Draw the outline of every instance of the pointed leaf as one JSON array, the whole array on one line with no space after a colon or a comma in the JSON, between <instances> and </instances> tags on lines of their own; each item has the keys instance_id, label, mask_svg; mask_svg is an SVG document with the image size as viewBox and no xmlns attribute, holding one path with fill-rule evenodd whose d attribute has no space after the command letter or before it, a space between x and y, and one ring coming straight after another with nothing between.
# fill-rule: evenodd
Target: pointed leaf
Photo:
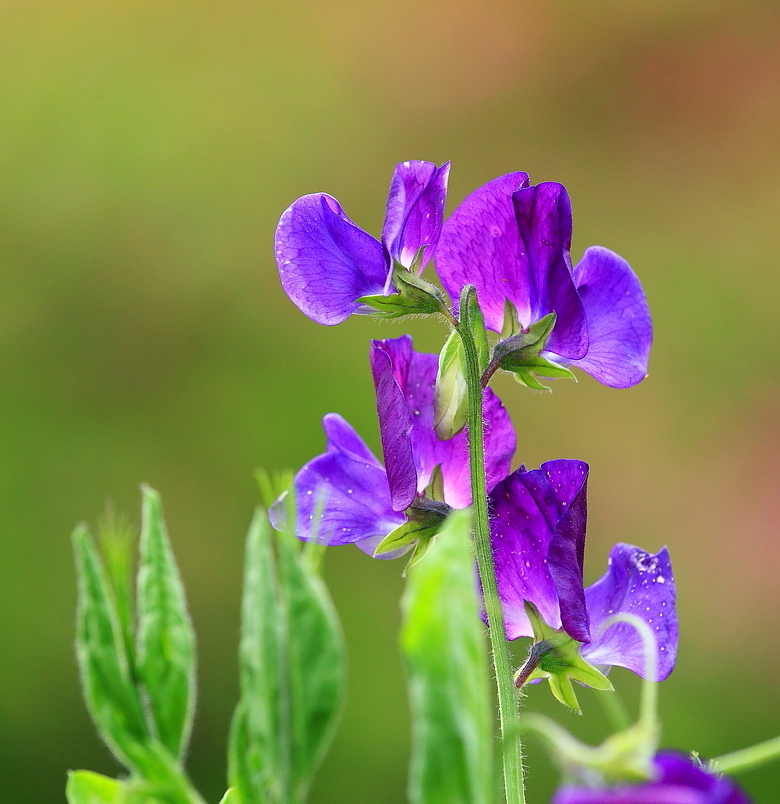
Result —
<instances>
[{"instance_id":1,"label":"pointed leaf","mask_svg":"<svg viewBox=\"0 0 780 804\"><path fill-rule=\"evenodd\" d=\"M192 723L195 693L195 636L187 610L183 587L168 538L159 496L152 488L143 487L143 511L137 593L137 670L144 689L158 738L174 757L180 757L186 748Z\"/></svg>"},{"instance_id":2,"label":"pointed leaf","mask_svg":"<svg viewBox=\"0 0 780 804\"><path fill-rule=\"evenodd\" d=\"M474 578L474 559L469 530L470 523L468 510L452 513L425 559L410 570L407 589L402 600L404 619L401 640L408 669L413 728L413 745L408 797L413 804L486 804L493 801L494 782L492 705L483 629L479 620L479 605Z\"/></svg>"},{"instance_id":3,"label":"pointed leaf","mask_svg":"<svg viewBox=\"0 0 780 804\"><path fill-rule=\"evenodd\" d=\"M103 740L120 762L129 768L136 767L146 741L150 737L141 702L133 683L121 625L112 591L108 583L104 567L94 543L85 526L80 526L74 531L73 541L79 586L78 597L76 649L82 688L88 710Z\"/></svg>"},{"instance_id":4,"label":"pointed leaf","mask_svg":"<svg viewBox=\"0 0 780 804\"><path fill-rule=\"evenodd\" d=\"M118 780L85 770L69 771L66 789L66 796L68 804L124 804L124 785Z\"/></svg>"},{"instance_id":5,"label":"pointed leaf","mask_svg":"<svg viewBox=\"0 0 780 804\"><path fill-rule=\"evenodd\" d=\"M314 773L330 741L343 697L344 657L340 627L324 585L299 550L296 542L285 535L272 533L265 511L257 512L248 537L242 616L242 633L240 649L241 701L234 721L230 753L231 781L247 804L287 804L304 800Z\"/></svg>"},{"instance_id":6,"label":"pointed leaf","mask_svg":"<svg viewBox=\"0 0 780 804\"><path fill-rule=\"evenodd\" d=\"M239 794L238 790L234 788L229 788L226 792L221 800L219 804L243 804Z\"/></svg>"}]
</instances>

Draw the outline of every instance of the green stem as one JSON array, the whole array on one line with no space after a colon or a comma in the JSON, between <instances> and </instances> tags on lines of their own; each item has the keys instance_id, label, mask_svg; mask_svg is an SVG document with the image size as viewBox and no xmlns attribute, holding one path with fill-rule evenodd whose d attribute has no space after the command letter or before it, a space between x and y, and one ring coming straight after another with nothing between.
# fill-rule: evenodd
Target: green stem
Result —
<instances>
[{"instance_id":1,"label":"green stem","mask_svg":"<svg viewBox=\"0 0 780 804\"><path fill-rule=\"evenodd\" d=\"M631 725L631 719L626 708L624 703L617 690L610 691L606 690L594 690L612 727L615 732L626 731Z\"/></svg>"},{"instance_id":2,"label":"green stem","mask_svg":"<svg viewBox=\"0 0 780 804\"><path fill-rule=\"evenodd\" d=\"M465 360L464 370L468 394L468 435L471 477L473 525L476 557L488 621L492 657L497 686L505 790L507 804L525 804L518 694L515 688L501 605L499 598L491 547L487 501L484 450L483 393L477 349L471 326L470 304L476 303L476 289L470 285L464 288L460 300L460 320L458 331L463 343Z\"/></svg>"},{"instance_id":3,"label":"green stem","mask_svg":"<svg viewBox=\"0 0 780 804\"><path fill-rule=\"evenodd\" d=\"M712 761L712 765L718 772L734 774L753 769L765 763L780 758L780 735L759 744L724 755Z\"/></svg>"}]
</instances>

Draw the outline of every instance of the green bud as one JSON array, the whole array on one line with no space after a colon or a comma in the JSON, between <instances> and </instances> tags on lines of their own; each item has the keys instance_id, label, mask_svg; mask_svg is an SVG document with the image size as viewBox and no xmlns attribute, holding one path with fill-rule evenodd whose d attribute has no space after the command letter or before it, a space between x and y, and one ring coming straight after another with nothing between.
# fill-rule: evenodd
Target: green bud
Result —
<instances>
[{"instance_id":1,"label":"green bud","mask_svg":"<svg viewBox=\"0 0 780 804\"><path fill-rule=\"evenodd\" d=\"M453 330L440 353L434 398L434 425L437 436L443 440L451 438L466 426L468 412L468 401L467 388L464 372L464 357L462 340L457 330Z\"/></svg>"}]
</instances>

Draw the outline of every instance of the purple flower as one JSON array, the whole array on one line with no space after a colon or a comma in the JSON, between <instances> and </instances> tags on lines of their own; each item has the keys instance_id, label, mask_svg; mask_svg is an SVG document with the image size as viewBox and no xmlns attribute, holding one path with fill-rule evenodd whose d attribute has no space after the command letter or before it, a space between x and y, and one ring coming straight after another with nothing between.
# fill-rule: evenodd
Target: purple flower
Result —
<instances>
[{"instance_id":1,"label":"purple flower","mask_svg":"<svg viewBox=\"0 0 780 804\"><path fill-rule=\"evenodd\" d=\"M541 355L551 361L584 369L602 383L614 387L630 387L645 378L652 336L652 323L643 289L628 263L609 249L596 246L587 249L581 261L572 268L570 253L572 227L571 204L564 185L552 182L531 186L527 173L518 172L499 177L470 194L445 223L436 253L437 271L448 294L456 300L465 284L474 284L487 327L508 337L508 332L524 331L551 313L556 313L556 322ZM507 308L516 319L505 322Z\"/></svg>"},{"instance_id":2,"label":"purple flower","mask_svg":"<svg viewBox=\"0 0 780 804\"><path fill-rule=\"evenodd\" d=\"M599 666L623 666L645 678L647 664L640 635L627 623L615 623L604 629L605 622L615 614L630 613L644 620L655 634L657 647L657 682L669 676L676 660L678 625L675 608L675 588L668 552L665 547L655 556L631 545L617 544L611 551L607 574L583 591L583 562L587 513L586 496L588 466L583 461L555 460L531 471L522 467L497 485L490 492L491 536L498 589L503 609L508 640L534 635L524 602L534 604L546 624L553 629L561 628L572 638L583 643L579 654L591 664Z\"/></svg>"},{"instance_id":3,"label":"purple flower","mask_svg":"<svg viewBox=\"0 0 780 804\"><path fill-rule=\"evenodd\" d=\"M438 501L452 508L466 508L471 502L467 438L465 432L445 441L439 440L434 431L433 400L438 359L436 355L414 352L410 336L372 342L371 356L385 465L381 464L345 420L335 414L326 415L324 422L328 443L327 451L304 466L295 477L296 534L304 540L313 539L331 545L354 543L371 555L384 537L407 521L406 509L418 505L435 476L440 478L443 499ZM485 429L486 468L489 488L508 472L515 447L514 429L502 404L492 391L485 390ZM285 527L285 502L279 499L270 510L274 527ZM381 555L391 558L400 553L396 552Z\"/></svg>"},{"instance_id":4,"label":"purple flower","mask_svg":"<svg viewBox=\"0 0 780 804\"><path fill-rule=\"evenodd\" d=\"M289 297L303 313L318 323L329 325L340 323L354 313L374 312L358 301L364 296L392 293L393 259L409 270L413 266L421 271L435 248L441 231L450 163L437 167L432 162L408 161L397 165L391 182L381 242L352 222L344 212L336 199L323 192L300 197L283 214L276 229L275 254L282 284ZM424 249L422 259L415 265L415 257L420 249Z\"/></svg>"},{"instance_id":5,"label":"purple flower","mask_svg":"<svg viewBox=\"0 0 780 804\"><path fill-rule=\"evenodd\" d=\"M708 771L701 765L676 752L664 751L656 755L653 762L656 777L651 781L636 785L594 789L566 786L556 793L552 804L750 804L750 799L731 780Z\"/></svg>"}]
</instances>

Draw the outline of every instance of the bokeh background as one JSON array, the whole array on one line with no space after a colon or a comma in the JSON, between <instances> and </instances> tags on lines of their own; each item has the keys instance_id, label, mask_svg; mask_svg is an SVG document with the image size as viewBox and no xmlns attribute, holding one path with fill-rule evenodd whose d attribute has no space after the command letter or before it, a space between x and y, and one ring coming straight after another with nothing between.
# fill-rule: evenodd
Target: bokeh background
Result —
<instances>
[{"instance_id":1,"label":"bokeh background","mask_svg":"<svg viewBox=\"0 0 780 804\"><path fill-rule=\"evenodd\" d=\"M72 647L75 596L69 534L78 520L96 521L109 501L137 521L142 480L161 490L199 636L200 698L188 767L204 794L215 802L224 789L224 747L235 696L239 590L244 535L258 497L252 471L298 466L322 450L321 415L338 410L378 449L373 392L367 365L368 339L413 332L418 348L438 351L445 329L425 321L392 324L363 319L324 329L299 314L279 288L272 252L273 229L282 210L301 193L326 190L338 197L353 220L379 234L391 169L402 159L453 160L449 209L473 188L504 172L527 169L535 180L562 180L573 195L576 256L596 242L625 255L643 279L657 326L650 378L635 389L614 392L585 377L544 396L498 382L518 429L518 459L530 465L560 456L592 463L587 580L602 574L610 544L623 539L653 550L670 545L677 576L682 637L678 668L661 690L664 743L713 756L777 734L780 721L778 539L780 328L778 268L780 192L780 5L756 0L593 0L583 3L518 0L278 0L199 2L137 0L37 2L5 0L0 7L0 735L0 798L16 802L62 802L66 769L119 770L94 733L81 702ZM403 802L409 741L403 670L396 651L401 564L372 561L354 548L329 550L326 572L349 639L351 691L341 728L311 797L313 804ZM529 746L530 802L545 802L557 778L547 758ZM585 718L555 712L568 726L594 742L607 730L598 702L584 691ZM758 801L777 801L780 763L741 777ZM638 689L627 671L614 672L632 707ZM555 711L541 686L528 696L533 709Z\"/></svg>"}]
</instances>

